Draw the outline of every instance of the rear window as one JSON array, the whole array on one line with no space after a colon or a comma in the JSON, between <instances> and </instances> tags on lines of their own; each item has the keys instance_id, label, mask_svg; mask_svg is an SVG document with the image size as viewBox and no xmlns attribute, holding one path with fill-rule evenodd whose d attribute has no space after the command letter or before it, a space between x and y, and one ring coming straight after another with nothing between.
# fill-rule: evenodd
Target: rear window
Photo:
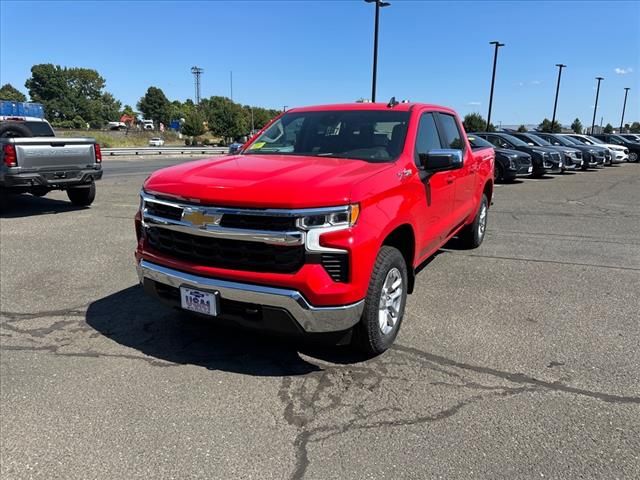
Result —
<instances>
[{"instance_id":1,"label":"rear window","mask_svg":"<svg viewBox=\"0 0 640 480\"><path fill-rule=\"evenodd\" d=\"M23 124L29 128L32 133L34 137L50 137L55 135L50 125L46 122L27 121Z\"/></svg>"}]
</instances>

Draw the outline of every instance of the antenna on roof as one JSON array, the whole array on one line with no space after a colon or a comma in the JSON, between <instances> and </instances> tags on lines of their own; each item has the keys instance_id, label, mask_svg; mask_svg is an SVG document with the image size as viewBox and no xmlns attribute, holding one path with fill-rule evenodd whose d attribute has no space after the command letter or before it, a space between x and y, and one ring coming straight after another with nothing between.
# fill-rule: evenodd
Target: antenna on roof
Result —
<instances>
[{"instance_id":1,"label":"antenna on roof","mask_svg":"<svg viewBox=\"0 0 640 480\"><path fill-rule=\"evenodd\" d=\"M387 103L387 108L392 108L399 104L394 95L394 97L391 97L391 98L388 104Z\"/></svg>"}]
</instances>

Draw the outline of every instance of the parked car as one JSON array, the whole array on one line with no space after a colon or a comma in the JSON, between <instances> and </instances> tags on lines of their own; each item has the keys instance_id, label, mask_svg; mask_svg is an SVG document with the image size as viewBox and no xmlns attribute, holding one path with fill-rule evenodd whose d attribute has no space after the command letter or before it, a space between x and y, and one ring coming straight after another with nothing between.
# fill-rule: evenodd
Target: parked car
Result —
<instances>
[{"instance_id":1,"label":"parked car","mask_svg":"<svg viewBox=\"0 0 640 480\"><path fill-rule=\"evenodd\" d=\"M531 146L546 147L552 148L560 153L563 157L562 171L575 170L578 168L582 168L583 159L582 158L582 153L579 149L572 147L560 145L554 145L547 140L539 136L537 136L532 132L523 133L521 132L515 132L511 134Z\"/></svg>"},{"instance_id":2,"label":"parked car","mask_svg":"<svg viewBox=\"0 0 640 480\"><path fill-rule=\"evenodd\" d=\"M407 294L413 291L416 270L448 240L458 235L460 244L473 249L483 242L493 190L494 152L492 148L472 150L460 121L453 110L432 105L392 102L387 104L359 103L290 109L277 118L237 155L196 161L156 171L143 183L141 207L136 216L138 275L146 291L169 304L216 320L226 319L247 327L287 333L339 332L342 342L350 338L369 354L378 354L391 347L403 319Z\"/></svg>"},{"instance_id":3,"label":"parked car","mask_svg":"<svg viewBox=\"0 0 640 480\"><path fill-rule=\"evenodd\" d=\"M585 144L606 149L604 165L610 165L614 163L620 163L627 160L629 151L624 147L613 144L609 144L601 140L591 136L579 134L563 134L569 138Z\"/></svg>"},{"instance_id":4,"label":"parked car","mask_svg":"<svg viewBox=\"0 0 640 480\"><path fill-rule=\"evenodd\" d=\"M582 159L581 170L588 170L588 168L596 168L603 165L607 153L607 149L601 147L586 145L560 134L555 134L544 132L535 132L535 136L544 140L556 146L560 146L570 148L574 148L580 150L582 154Z\"/></svg>"},{"instance_id":5,"label":"parked car","mask_svg":"<svg viewBox=\"0 0 640 480\"><path fill-rule=\"evenodd\" d=\"M630 140L619 135L615 134L594 134L593 137L598 139L609 144L628 149L628 162L638 162L640 159L640 142Z\"/></svg>"},{"instance_id":6,"label":"parked car","mask_svg":"<svg viewBox=\"0 0 640 480\"><path fill-rule=\"evenodd\" d=\"M529 154L515 150L511 150L494 147L492 144L480 137L472 135L468 135L468 140L473 150L488 148L493 148L495 153L494 172L494 178L495 182L506 182L515 180L517 176L523 176L531 174L533 170L531 158Z\"/></svg>"},{"instance_id":7,"label":"parked car","mask_svg":"<svg viewBox=\"0 0 640 480\"><path fill-rule=\"evenodd\" d=\"M3 197L2 202L6 202L9 193L29 193L38 197L43 196L53 190L65 190L71 203L85 207L92 203L96 194L95 181L102 179L103 172L101 167L102 159L100 147L93 138L76 137L72 138L56 137L51 125L44 118L28 117L0 117L0 193Z\"/></svg>"},{"instance_id":8,"label":"parked car","mask_svg":"<svg viewBox=\"0 0 640 480\"><path fill-rule=\"evenodd\" d=\"M634 142L640 142L640 134L620 134L618 135L628 140L630 140Z\"/></svg>"},{"instance_id":9,"label":"parked car","mask_svg":"<svg viewBox=\"0 0 640 480\"><path fill-rule=\"evenodd\" d=\"M483 132L472 134L483 138L499 148L522 151L531 155L532 161L532 177L542 177L547 171L560 173L562 170L563 159L561 154L553 149L548 147L542 147L532 146L509 134L497 132Z\"/></svg>"},{"instance_id":10,"label":"parked car","mask_svg":"<svg viewBox=\"0 0 640 480\"><path fill-rule=\"evenodd\" d=\"M159 147L164 146L165 142L162 138L158 137L154 137L149 140L149 146L154 147Z\"/></svg>"}]
</instances>

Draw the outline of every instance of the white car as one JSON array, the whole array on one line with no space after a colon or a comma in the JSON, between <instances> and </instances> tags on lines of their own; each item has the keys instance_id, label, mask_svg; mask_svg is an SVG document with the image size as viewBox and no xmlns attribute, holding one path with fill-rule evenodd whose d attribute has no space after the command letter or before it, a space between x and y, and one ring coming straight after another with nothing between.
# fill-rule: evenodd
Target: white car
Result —
<instances>
[{"instance_id":1,"label":"white car","mask_svg":"<svg viewBox=\"0 0 640 480\"><path fill-rule=\"evenodd\" d=\"M159 137L154 137L149 140L149 146L154 147L159 147L164 146L164 142L165 143L163 139Z\"/></svg>"},{"instance_id":2,"label":"white car","mask_svg":"<svg viewBox=\"0 0 640 480\"><path fill-rule=\"evenodd\" d=\"M619 145L611 144L606 143L598 139L587 135L577 134L565 134L585 144L589 145L593 145L597 146L604 147L610 150L612 154L612 163L621 163L627 161L629 152L627 148Z\"/></svg>"}]
</instances>

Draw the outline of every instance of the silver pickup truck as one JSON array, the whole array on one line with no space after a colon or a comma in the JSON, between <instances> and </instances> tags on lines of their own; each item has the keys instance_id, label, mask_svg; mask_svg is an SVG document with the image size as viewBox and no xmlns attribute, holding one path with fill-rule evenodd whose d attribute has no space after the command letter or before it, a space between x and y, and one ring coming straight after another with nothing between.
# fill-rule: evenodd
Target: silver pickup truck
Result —
<instances>
[{"instance_id":1,"label":"silver pickup truck","mask_svg":"<svg viewBox=\"0 0 640 480\"><path fill-rule=\"evenodd\" d=\"M102 178L102 159L100 147L93 138L74 138L56 137L52 128L47 121L39 118L30 118L0 117L0 193L4 204L8 193L29 193L36 196L42 196L53 190L65 190L70 201L75 205L88 206L93 202L96 193L95 181Z\"/></svg>"}]
</instances>

